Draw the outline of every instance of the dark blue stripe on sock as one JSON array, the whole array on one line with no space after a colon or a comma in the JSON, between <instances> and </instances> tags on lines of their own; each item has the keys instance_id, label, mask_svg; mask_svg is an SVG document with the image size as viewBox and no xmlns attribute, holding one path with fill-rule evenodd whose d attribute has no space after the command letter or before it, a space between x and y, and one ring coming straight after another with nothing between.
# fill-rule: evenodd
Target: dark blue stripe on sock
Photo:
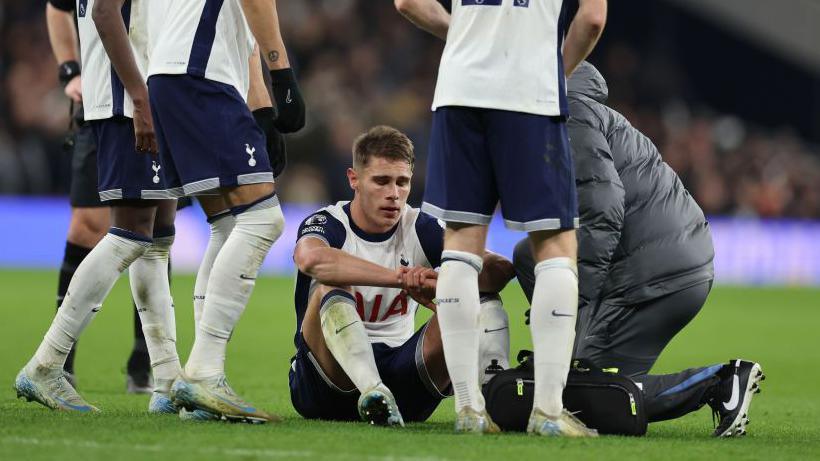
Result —
<instances>
[{"instance_id":1,"label":"dark blue stripe on sock","mask_svg":"<svg viewBox=\"0 0 820 461\"><path fill-rule=\"evenodd\" d=\"M175 225L170 226L161 228L155 228L153 232L153 238L159 238L170 237L175 235Z\"/></svg>"},{"instance_id":2,"label":"dark blue stripe on sock","mask_svg":"<svg viewBox=\"0 0 820 461\"><path fill-rule=\"evenodd\" d=\"M112 116L124 116L124 104L125 90L124 85L118 76L112 64L111 66L110 75L111 80L112 102ZM130 27L131 5L131 0L126 0L121 8L121 12L125 25L126 31Z\"/></svg>"},{"instance_id":3,"label":"dark blue stripe on sock","mask_svg":"<svg viewBox=\"0 0 820 461\"><path fill-rule=\"evenodd\" d=\"M338 296L343 297L349 299L351 303L355 304L355 300L352 294L347 291L340 289L333 289L324 296L320 302L320 306L324 306L327 301L333 297Z\"/></svg>"},{"instance_id":4,"label":"dark blue stripe on sock","mask_svg":"<svg viewBox=\"0 0 820 461\"><path fill-rule=\"evenodd\" d=\"M226 210L226 211L218 213L212 216L208 217L207 216L207 221L210 225L211 224L219 220L228 216L231 216L232 214L230 210Z\"/></svg>"},{"instance_id":5,"label":"dark blue stripe on sock","mask_svg":"<svg viewBox=\"0 0 820 461\"><path fill-rule=\"evenodd\" d=\"M187 72L190 75L198 77L204 77L216 34L216 26L220 11L223 5L224 0L206 0L200 20L196 30L189 58Z\"/></svg>"},{"instance_id":6,"label":"dark blue stripe on sock","mask_svg":"<svg viewBox=\"0 0 820 461\"><path fill-rule=\"evenodd\" d=\"M257 200L249 204L232 207L230 211L232 215L236 216L246 211L250 208L260 203L275 197L276 193L274 192Z\"/></svg>"},{"instance_id":7,"label":"dark blue stripe on sock","mask_svg":"<svg viewBox=\"0 0 820 461\"><path fill-rule=\"evenodd\" d=\"M660 397L683 391L696 384L715 375L724 365L720 364L718 365L714 365L703 370L690 377L681 383L658 394L658 397Z\"/></svg>"},{"instance_id":8,"label":"dark blue stripe on sock","mask_svg":"<svg viewBox=\"0 0 820 461\"><path fill-rule=\"evenodd\" d=\"M115 227L111 227L109 230L109 233L124 238L140 242L152 243L153 239L150 237L138 234L134 232L119 228Z\"/></svg>"}]
</instances>

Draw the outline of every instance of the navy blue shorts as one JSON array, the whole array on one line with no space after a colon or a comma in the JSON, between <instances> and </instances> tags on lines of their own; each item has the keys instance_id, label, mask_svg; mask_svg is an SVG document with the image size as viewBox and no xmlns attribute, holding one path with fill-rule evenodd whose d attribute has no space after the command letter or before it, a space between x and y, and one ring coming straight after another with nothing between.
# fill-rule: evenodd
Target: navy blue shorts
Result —
<instances>
[{"instance_id":1,"label":"navy blue shorts","mask_svg":"<svg viewBox=\"0 0 820 461\"><path fill-rule=\"evenodd\" d=\"M213 191L218 188L274 181L266 146L266 139L243 98L233 86L187 75L154 75L149 78L148 85L161 159L166 172L165 177L170 191L174 196L189 195Z\"/></svg>"},{"instance_id":2,"label":"navy blue shorts","mask_svg":"<svg viewBox=\"0 0 820 461\"><path fill-rule=\"evenodd\" d=\"M444 221L488 225L499 201L507 228L528 232L541 230L570 229L578 227L578 209L573 164L565 121L562 117L552 117L500 110L462 107L441 107L434 111L429 153L423 211Z\"/></svg>"},{"instance_id":3,"label":"navy blue shorts","mask_svg":"<svg viewBox=\"0 0 820 461\"><path fill-rule=\"evenodd\" d=\"M423 337L427 325L421 328L403 345L396 347L390 347L382 343L372 344L376 363L382 381L394 395L404 420L408 422L419 422L428 419L445 395L439 392L430 379L424 366L422 352ZM327 378L305 343L303 337L299 333L296 356L292 360L289 376L289 381L292 403L297 412L305 418L348 421L360 421L357 408L357 404L360 393L355 389L347 391L340 389Z\"/></svg>"},{"instance_id":4,"label":"navy blue shorts","mask_svg":"<svg viewBox=\"0 0 820 461\"><path fill-rule=\"evenodd\" d=\"M164 180L164 169L158 156L136 151L133 120L122 116L108 119L89 121L97 141L97 181L100 201L127 199L162 199L171 198L166 191L166 184Z\"/></svg>"}]
</instances>

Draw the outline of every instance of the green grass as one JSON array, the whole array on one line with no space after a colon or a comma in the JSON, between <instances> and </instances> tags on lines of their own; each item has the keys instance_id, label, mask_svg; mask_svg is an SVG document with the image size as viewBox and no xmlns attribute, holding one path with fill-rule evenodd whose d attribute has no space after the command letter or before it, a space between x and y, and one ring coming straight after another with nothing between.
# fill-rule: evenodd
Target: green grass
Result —
<instances>
[{"instance_id":1,"label":"green grass","mask_svg":"<svg viewBox=\"0 0 820 461\"><path fill-rule=\"evenodd\" d=\"M293 354L292 338L295 321L292 305L292 279L262 278L230 344L226 371L235 389L257 405L286 417L282 424L254 426L219 423L186 423L169 416L146 415L147 397L124 394L124 365L131 346L131 311L127 281L120 279L101 312L79 343L77 367L80 388L86 398L104 411L98 415L63 414L15 399L11 387L15 374L32 354L52 319L56 274L51 272L0 271L0 314L0 420L0 459L175 459L329 459L374 460L546 459L597 458L690 459L694 458L791 459L820 458L820 343L817 332L820 321L820 290L788 288L776 289L717 287L700 316L670 344L655 368L655 372L671 372L686 367L717 363L738 356L762 362L768 378L752 406L749 437L735 440L715 440L708 437L713 425L707 408L678 420L651 425L647 438L602 437L596 440L549 440L514 434L481 437L452 435L452 401L445 401L429 422L397 430L370 427L357 423L304 422L291 408L287 385L288 358ZM193 277L179 275L172 284L177 306L178 343L181 356L187 355L192 342L191 296ZM529 344L527 330L519 323L526 304L516 284L507 289L504 298L512 318L513 352Z\"/></svg>"}]
</instances>

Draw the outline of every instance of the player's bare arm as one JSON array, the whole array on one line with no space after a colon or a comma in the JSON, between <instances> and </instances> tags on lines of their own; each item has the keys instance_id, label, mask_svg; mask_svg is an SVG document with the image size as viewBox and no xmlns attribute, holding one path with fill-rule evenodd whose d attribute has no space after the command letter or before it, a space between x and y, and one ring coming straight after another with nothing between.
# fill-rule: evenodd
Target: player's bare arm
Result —
<instances>
[{"instance_id":1,"label":"player's bare arm","mask_svg":"<svg viewBox=\"0 0 820 461\"><path fill-rule=\"evenodd\" d=\"M445 41L449 27L450 19L450 15L444 7L436 0L394 0L395 8L405 17L416 26Z\"/></svg>"},{"instance_id":2,"label":"player's bare arm","mask_svg":"<svg viewBox=\"0 0 820 461\"><path fill-rule=\"evenodd\" d=\"M372 286L392 288L401 288L399 272L395 271L352 255L344 251L331 247L325 242L318 238L307 237L299 240L294 251L294 260L298 270L325 285L342 287L349 286Z\"/></svg>"},{"instance_id":3,"label":"player's bare arm","mask_svg":"<svg viewBox=\"0 0 820 461\"><path fill-rule=\"evenodd\" d=\"M157 152L157 146L151 113L147 87L132 52L129 37L121 13L124 0L99 0L94 5L92 16L101 40L115 70L132 100L134 105L133 117L136 142L136 149L140 151Z\"/></svg>"},{"instance_id":4,"label":"player's bare arm","mask_svg":"<svg viewBox=\"0 0 820 461\"><path fill-rule=\"evenodd\" d=\"M279 114L276 123L277 129L284 133L296 132L305 125L305 104L288 58L287 53L280 30L278 14L275 0L242 0L241 4L249 27L257 42L267 67L270 72L273 94Z\"/></svg>"},{"instance_id":5,"label":"player's bare arm","mask_svg":"<svg viewBox=\"0 0 820 461\"><path fill-rule=\"evenodd\" d=\"M51 3L47 3L46 10L46 18L49 38L53 53L58 63L61 67L60 77L73 73L69 80L65 82L65 95L77 103L82 102L82 90L79 61L79 46L73 13L56 8Z\"/></svg>"},{"instance_id":6,"label":"player's bare arm","mask_svg":"<svg viewBox=\"0 0 820 461\"><path fill-rule=\"evenodd\" d=\"M575 69L593 50L604 29L607 16L607 0L579 0L579 8L568 29L563 48L564 71L566 76L570 76Z\"/></svg>"}]
</instances>

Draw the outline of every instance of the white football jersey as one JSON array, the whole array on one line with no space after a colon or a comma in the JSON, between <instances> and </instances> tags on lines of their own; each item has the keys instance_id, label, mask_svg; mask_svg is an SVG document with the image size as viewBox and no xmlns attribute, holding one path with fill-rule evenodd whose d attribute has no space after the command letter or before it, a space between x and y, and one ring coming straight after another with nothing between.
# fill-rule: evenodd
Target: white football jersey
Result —
<instances>
[{"instance_id":1,"label":"white football jersey","mask_svg":"<svg viewBox=\"0 0 820 461\"><path fill-rule=\"evenodd\" d=\"M239 0L152 0L166 3L165 19L157 30L150 58L149 75L166 74L185 74L219 82L234 86L243 98L247 97L249 82L249 68L248 64L255 42L247 23Z\"/></svg>"},{"instance_id":2,"label":"white football jersey","mask_svg":"<svg viewBox=\"0 0 820 461\"><path fill-rule=\"evenodd\" d=\"M435 267L439 266L443 245L443 227L439 221L415 208L405 206L399 222L395 228L384 234L368 234L357 227L350 217L349 202L340 202L319 210L305 219L300 225L297 239L310 238L319 238L331 246L384 267L395 269L401 266L416 266ZM354 286L353 291L357 306L357 310L372 343L384 343L391 347L400 346L414 334L414 319L418 304L397 288ZM296 281L295 301L298 326L297 334L301 333L301 323L316 281L299 271Z\"/></svg>"},{"instance_id":3,"label":"white football jersey","mask_svg":"<svg viewBox=\"0 0 820 461\"><path fill-rule=\"evenodd\" d=\"M567 115L566 91L561 49L565 28L562 11L563 0L453 0L450 25L440 65L432 109L444 106L462 106L505 110L550 116Z\"/></svg>"},{"instance_id":4,"label":"white football jersey","mask_svg":"<svg viewBox=\"0 0 820 461\"><path fill-rule=\"evenodd\" d=\"M95 0L77 0L77 19L81 51L83 105L85 120L96 120L120 116L133 117L133 102L126 92L123 84L115 72L103 46L91 15ZM122 8L122 15L128 30L133 54L142 75L146 76L148 52L147 9L150 0L126 0Z\"/></svg>"}]
</instances>

